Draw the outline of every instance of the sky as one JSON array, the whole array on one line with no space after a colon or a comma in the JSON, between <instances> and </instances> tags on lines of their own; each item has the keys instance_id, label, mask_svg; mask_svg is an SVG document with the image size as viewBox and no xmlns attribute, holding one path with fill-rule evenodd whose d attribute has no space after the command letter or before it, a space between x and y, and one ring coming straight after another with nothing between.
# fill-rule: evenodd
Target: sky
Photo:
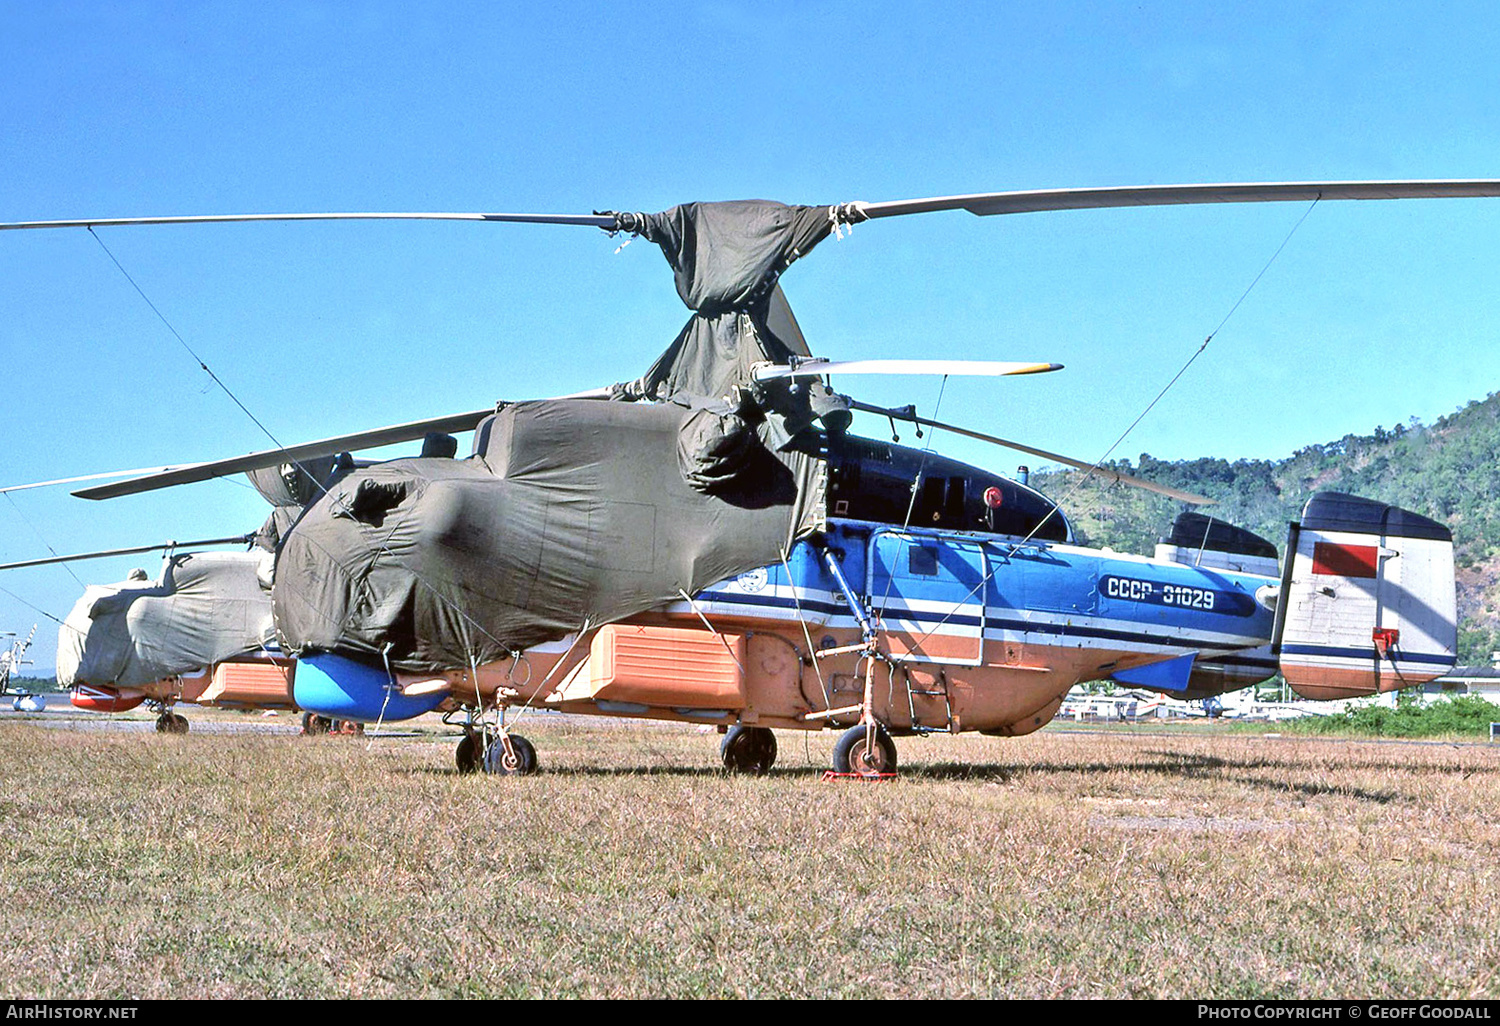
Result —
<instances>
[{"instance_id":1,"label":"sky","mask_svg":"<svg viewBox=\"0 0 1500 1026\"><path fill-rule=\"evenodd\" d=\"M1201 182L1500 177L1500 9L1490 3L626 3L113 3L0 0L0 221L242 212L659 210L690 200L757 198L820 204L1018 189ZM1500 300L1494 287L1500 200L1404 201L1085 211L982 218L954 211L878 221L826 242L787 272L782 284L815 353L836 358L917 357L1057 361L1065 371L1020 379L841 379L838 389L1081 458L1283 458L1303 446L1418 418L1428 423L1500 388ZM639 376L687 319L659 250L643 242L623 248L593 228L433 222L171 226L0 232L0 485L208 459L518 399L573 392ZM97 504L55 488L0 494L0 561L252 531L267 509L241 477ZM158 557L140 556L0 573L0 632L39 625L33 673L51 673L57 625L88 583L114 582ZM1025 456L947 439L944 453L1009 472ZM1110 448L1213 332L1201 357L1116 449ZM884 421L855 426L881 437Z\"/></svg>"}]
</instances>

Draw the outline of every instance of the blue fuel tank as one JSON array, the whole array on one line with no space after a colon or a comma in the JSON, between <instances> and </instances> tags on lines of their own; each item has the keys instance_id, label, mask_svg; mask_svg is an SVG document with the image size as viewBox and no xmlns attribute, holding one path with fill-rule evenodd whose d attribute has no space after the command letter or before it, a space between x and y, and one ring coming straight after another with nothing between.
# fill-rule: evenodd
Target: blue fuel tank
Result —
<instances>
[{"instance_id":1,"label":"blue fuel tank","mask_svg":"<svg viewBox=\"0 0 1500 1026\"><path fill-rule=\"evenodd\" d=\"M410 719L433 710L447 698L446 692L407 697L394 686L385 668L326 653L312 653L299 658L293 686L294 701L300 709L327 717L368 722L386 722Z\"/></svg>"}]
</instances>

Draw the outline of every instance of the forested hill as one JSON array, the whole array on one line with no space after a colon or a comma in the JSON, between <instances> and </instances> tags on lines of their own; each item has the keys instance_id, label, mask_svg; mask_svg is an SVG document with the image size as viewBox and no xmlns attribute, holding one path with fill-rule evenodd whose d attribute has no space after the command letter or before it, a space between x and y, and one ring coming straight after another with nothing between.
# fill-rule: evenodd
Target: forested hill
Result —
<instances>
[{"instance_id":1,"label":"forested hill","mask_svg":"<svg viewBox=\"0 0 1500 1026\"><path fill-rule=\"evenodd\" d=\"M1306 500L1316 491L1340 491L1393 503L1447 523L1454 532L1460 625L1459 664L1488 664L1491 652L1500 648L1500 393L1495 393L1429 425L1413 422L1304 448L1280 461L1204 459L1168 462L1143 454L1138 462L1118 461L1107 465L1147 479L1213 497L1219 504L1202 510L1257 533L1284 549L1287 522L1297 519ZM1063 506L1082 543L1149 555L1183 505L1141 490L1091 481L1072 491L1080 474L1070 471L1035 473L1031 481Z\"/></svg>"}]
</instances>

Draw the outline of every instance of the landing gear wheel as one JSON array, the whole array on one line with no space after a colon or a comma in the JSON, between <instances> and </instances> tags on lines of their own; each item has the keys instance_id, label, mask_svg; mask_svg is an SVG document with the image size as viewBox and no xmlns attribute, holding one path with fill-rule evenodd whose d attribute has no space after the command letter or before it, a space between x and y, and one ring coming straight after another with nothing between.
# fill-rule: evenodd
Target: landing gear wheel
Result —
<instances>
[{"instance_id":1,"label":"landing gear wheel","mask_svg":"<svg viewBox=\"0 0 1500 1026\"><path fill-rule=\"evenodd\" d=\"M471 732L464 735L460 740L455 752L455 762L457 770L460 774L471 774L479 771L481 767L481 760L482 742L479 735Z\"/></svg>"},{"instance_id":2,"label":"landing gear wheel","mask_svg":"<svg viewBox=\"0 0 1500 1026\"><path fill-rule=\"evenodd\" d=\"M189 723L185 717L172 713L164 712L158 718L155 725L157 733L186 734L189 730Z\"/></svg>"},{"instance_id":3,"label":"landing gear wheel","mask_svg":"<svg viewBox=\"0 0 1500 1026\"><path fill-rule=\"evenodd\" d=\"M329 733L333 725L333 721L329 718L316 715L309 712L304 714L302 725L303 735L319 735Z\"/></svg>"},{"instance_id":4,"label":"landing gear wheel","mask_svg":"<svg viewBox=\"0 0 1500 1026\"><path fill-rule=\"evenodd\" d=\"M875 726L874 746L867 744L867 726L858 724L841 735L835 747L833 755L833 770L838 773L850 773L862 776L876 776L895 773L897 768L897 752L894 742L882 726Z\"/></svg>"},{"instance_id":5,"label":"landing gear wheel","mask_svg":"<svg viewBox=\"0 0 1500 1026\"><path fill-rule=\"evenodd\" d=\"M721 758L726 769L732 772L745 772L760 775L767 773L775 761L777 754L777 744L774 734L769 728L737 726L730 727L721 744Z\"/></svg>"},{"instance_id":6,"label":"landing gear wheel","mask_svg":"<svg viewBox=\"0 0 1500 1026\"><path fill-rule=\"evenodd\" d=\"M329 732L344 736L363 736L365 732L365 726L362 722L344 719L333 722Z\"/></svg>"},{"instance_id":7,"label":"landing gear wheel","mask_svg":"<svg viewBox=\"0 0 1500 1026\"><path fill-rule=\"evenodd\" d=\"M486 773L498 775L529 775L537 771L537 757L534 748L528 740L518 734L510 734L509 739L514 755L508 755L503 739L498 738L492 740L483 757L483 768Z\"/></svg>"}]
</instances>

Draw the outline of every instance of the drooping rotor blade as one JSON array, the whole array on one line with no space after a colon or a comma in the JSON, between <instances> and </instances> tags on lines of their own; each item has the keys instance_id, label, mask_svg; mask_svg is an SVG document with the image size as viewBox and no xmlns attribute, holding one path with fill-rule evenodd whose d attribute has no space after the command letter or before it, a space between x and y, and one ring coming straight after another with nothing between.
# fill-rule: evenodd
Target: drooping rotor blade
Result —
<instances>
[{"instance_id":1,"label":"drooping rotor blade","mask_svg":"<svg viewBox=\"0 0 1500 1026\"><path fill-rule=\"evenodd\" d=\"M1094 474L1122 484L1155 492L1182 502L1198 505L1215 505L1217 500L1165 486L1093 464L995 436L918 416L909 410L885 408L850 400L851 409L926 426L1023 452Z\"/></svg>"},{"instance_id":2,"label":"drooping rotor blade","mask_svg":"<svg viewBox=\"0 0 1500 1026\"><path fill-rule=\"evenodd\" d=\"M351 213L274 213L78 219L0 223L0 230L125 226L206 223L274 221L397 220L451 220L572 225L588 226L611 229L616 225L614 214L567 215L465 212L355 212Z\"/></svg>"},{"instance_id":3,"label":"drooping rotor blade","mask_svg":"<svg viewBox=\"0 0 1500 1026\"><path fill-rule=\"evenodd\" d=\"M184 465L173 469L75 491L73 495L88 499L107 499L201 481L357 449L370 448L420 438L430 432L459 432L473 429L483 418L495 411L491 408L396 425L280 448L264 450L235 457Z\"/></svg>"},{"instance_id":4,"label":"drooping rotor blade","mask_svg":"<svg viewBox=\"0 0 1500 1026\"><path fill-rule=\"evenodd\" d=\"M0 493L10 492L57 485L78 483L85 481L124 477L132 475L156 474L180 469L180 466L163 466L152 468L140 468L129 470L115 471L57 479L11 486L0 487Z\"/></svg>"},{"instance_id":5,"label":"drooping rotor blade","mask_svg":"<svg viewBox=\"0 0 1500 1026\"><path fill-rule=\"evenodd\" d=\"M298 445L260 451L236 457L191 464L162 472L75 491L74 496L90 499L107 499L201 481L348 451L372 448L417 439L434 432L451 433L472 430L486 417L495 412L494 406L485 409L442 416L333 437ZM596 389L557 398L568 399L594 399L608 397L608 389Z\"/></svg>"},{"instance_id":6,"label":"drooping rotor blade","mask_svg":"<svg viewBox=\"0 0 1500 1026\"><path fill-rule=\"evenodd\" d=\"M224 538L177 542L173 541L160 544L99 551L16 562L0 565L0 571L24 568L51 564L182 548L195 548L231 544L248 544L256 536L252 533Z\"/></svg>"},{"instance_id":7,"label":"drooping rotor blade","mask_svg":"<svg viewBox=\"0 0 1500 1026\"><path fill-rule=\"evenodd\" d=\"M831 374L882 375L1008 376L1043 373L1062 369L1063 365L1056 363L948 360L911 360L907 359L836 361L811 359L798 362L795 366L766 365L753 369L752 376L758 381L783 378L818 377Z\"/></svg>"},{"instance_id":8,"label":"drooping rotor blade","mask_svg":"<svg viewBox=\"0 0 1500 1026\"><path fill-rule=\"evenodd\" d=\"M1239 183L1167 185L1036 190L973 194L898 201L852 204L869 219L959 209L981 216L1050 211L1168 205L1329 200L1380 200L1418 198L1476 198L1500 196L1500 179L1471 179L1465 180L1333 181L1281 183Z\"/></svg>"}]
</instances>

